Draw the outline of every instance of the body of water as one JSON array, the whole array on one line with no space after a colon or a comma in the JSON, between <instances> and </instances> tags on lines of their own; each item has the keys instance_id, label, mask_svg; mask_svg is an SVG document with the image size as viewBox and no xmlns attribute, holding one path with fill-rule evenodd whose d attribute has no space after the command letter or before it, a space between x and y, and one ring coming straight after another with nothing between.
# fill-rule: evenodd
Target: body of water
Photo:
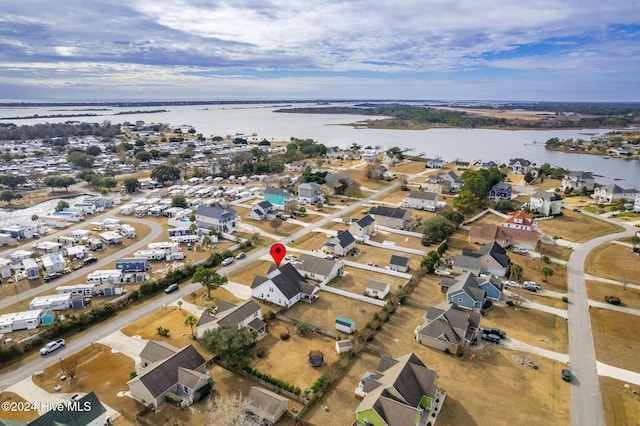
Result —
<instances>
[{"instance_id":1,"label":"body of water","mask_svg":"<svg viewBox=\"0 0 640 426\"><path fill-rule=\"evenodd\" d=\"M142 120L148 123L161 122L175 126L184 125L193 125L197 132L209 137L214 135L257 134L259 138L270 140L288 140L292 137L313 139L328 146L347 147L354 143L364 146L379 146L386 148L394 146L412 148L415 154L423 153L428 157L439 156L448 162L457 159L468 161L481 160L493 160L499 163L506 163L513 158L525 158L538 165L545 163L573 170L592 170L601 184L616 183L621 186L640 185L640 168L638 161L614 158L606 159L596 155L571 154L546 150L543 143L552 137L589 139L594 136L606 133L607 129L543 130L443 129L411 130L385 130L354 128L342 125L370 118L380 118L352 115L273 113L277 109L287 106L282 104L274 105L216 105L110 108L110 111L94 111L100 116L92 117L15 120L16 125L72 120L95 122L109 120L113 123ZM69 109L88 109L71 107L39 108L0 108L0 117L83 113ZM128 115L113 115L119 111L167 109L165 113L140 113Z\"/></svg>"}]
</instances>

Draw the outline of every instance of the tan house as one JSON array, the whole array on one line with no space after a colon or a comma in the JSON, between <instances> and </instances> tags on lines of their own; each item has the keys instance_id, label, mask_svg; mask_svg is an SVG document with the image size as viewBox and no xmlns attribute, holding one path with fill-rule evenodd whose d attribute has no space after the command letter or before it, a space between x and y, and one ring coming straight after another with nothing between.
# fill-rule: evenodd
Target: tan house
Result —
<instances>
[{"instance_id":1,"label":"tan house","mask_svg":"<svg viewBox=\"0 0 640 426\"><path fill-rule=\"evenodd\" d=\"M479 312L462 309L454 304L447 302L443 302L438 305L428 309L424 316L424 324L418 326L415 331L415 337L418 343L443 351L448 350L452 353L457 353L458 349L465 349L477 339L480 328L481 315Z\"/></svg>"},{"instance_id":2,"label":"tan house","mask_svg":"<svg viewBox=\"0 0 640 426\"><path fill-rule=\"evenodd\" d=\"M369 214L373 217L377 225L397 229L407 229L411 227L410 211L399 208L395 208L384 206L374 206L369 210Z\"/></svg>"},{"instance_id":3,"label":"tan house","mask_svg":"<svg viewBox=\"0 0 640 426\"><path fill-rule=\"evenodd\" d=\"M367 214L363 217L359 219L353 219L350 225L349 230L354 237L362 239L369 237L375 233L375 221L373 217Z\"/></svg>"},{"instance_id":4,"label":"tan house","mask_svg":"<svg viewBox=\"0 0 640 426\"><path fill-rule=\"evenodd\" d=\"M476 274L481 273L485 273L500 276L505 276L510 266L511 262L509 257L503 247L494 242L480 247L477 252L464 249L461 255L456 255L454 258L453 271L458 274L472 272Z\"/></svg>"}]
</instances>

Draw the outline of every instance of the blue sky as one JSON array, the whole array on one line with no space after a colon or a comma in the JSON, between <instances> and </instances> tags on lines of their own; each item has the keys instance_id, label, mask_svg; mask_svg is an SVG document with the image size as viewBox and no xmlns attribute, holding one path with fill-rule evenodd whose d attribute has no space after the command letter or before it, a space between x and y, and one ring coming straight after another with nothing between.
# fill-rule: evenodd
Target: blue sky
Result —
<instances>
[{"instance_id":1,"label":"blue sky","mask_svg":"<svg viewBox=\"0 0 640 426\"><path fill-rule=\"evenodd\" d=\"M26 0L0 2L0 97L4 100L92 101L97 100L310 99L391 99L567 101L640 101L640 1L628 0L403 0L313 0L126 0L87 1L83 0Z\"/></svg>"}]
</instances>

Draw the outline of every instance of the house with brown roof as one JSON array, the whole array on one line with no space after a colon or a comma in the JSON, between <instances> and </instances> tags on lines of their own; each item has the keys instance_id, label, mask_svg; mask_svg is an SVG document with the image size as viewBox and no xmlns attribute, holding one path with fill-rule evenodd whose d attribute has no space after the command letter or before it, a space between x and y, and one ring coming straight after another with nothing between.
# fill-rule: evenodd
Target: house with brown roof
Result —
<instances>
[{"instance_id":1,"label":"house with brown roof","mask_svg":"<svg viewBox=\"0 0 640 426\"><path fill-rule=\"evenodd\" d=\"M444 302L428 309L424 316L425 323L418 326L415 331L415 337L418 342L426 346L441 350L448 350L452 353L457 353L459 348L466 348L477 339L480 328L481 313L475 311L471 311L462 309L456 305L449 302Z\"/></svg>"},{"instance_id":2,"label":"house with brown roof","mask_svg":"<svg viewBox=\"0 0 640 426\"><path fill-rule=\"evenodd\" d=\"M198 338L202 338L204 334L207 330L212 330L226 326L234 326L240 328L246 327L255 332L256 340L260 339L266 335L266 324L263 320L261 309L259 304L250 298L249 300L236 304L221 301L211 314L203 313L196 325Z\"/></svg>"},{"instance_id":3,"label":"house with brown roof","mask_svg":"<svg viewBox=\"0 0 640 426\"><path fill-rule=\"evenodd\" d=\"M511 246L518 247L524 249L531 250L535 249L540 238L540 234L535 231L530 231L504 227L493 224L488 224L484 223L479 227L471 227L469 231L468 243L486 245L494 242L505 248Z\"/></svg>"},{"instance_id":4,"label":"house with brown roof","mask_svg":"<svg viewBox=\"0 0 640 426\"><path fill-rule=\"evenodd\" d=\"M196 391L208 383L209 379L204 358L191 344L180 349L167 344L159 345L155 342L150 341L141 352L141 359L144 355L147 362L138 373L136 377L127 382L131 396L139 402L154 409L161 407L165 403L164 395L169 392L181 397L185 406L192 405ZM159 358L165 354L169 354L164 358Z\"/></svg>"},{"instance_id":5,"label":"house with brown roof","mask_svg":"<svg viewBox=\"0 0 640 426\"><path fill-rule=\"evenodd\" d=\"M446 394L440 391L438 387L438 375L435 371L428 369L416 355L412 353L394 359L388 356L381 356L376 373L367 373L360 382L354 393L363 400L356 409L356 424L360 426L373 425L401 426L434 424L445 400Z\"/></svg>"}]
</instances>

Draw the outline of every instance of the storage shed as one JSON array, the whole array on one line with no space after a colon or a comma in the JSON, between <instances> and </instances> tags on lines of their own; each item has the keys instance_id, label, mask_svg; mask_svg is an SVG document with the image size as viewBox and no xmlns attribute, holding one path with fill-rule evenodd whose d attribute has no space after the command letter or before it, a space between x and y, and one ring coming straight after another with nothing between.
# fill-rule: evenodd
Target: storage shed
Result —
<instances>
[{"instance_id":1,"label":"storage shed","mask_svg":"<svg viewBox=\"0 0 640 426\"><path fill-rule=\"evenodd\" d=\"M341 331L347 333L352 333L356 331L356 329L355 320L342 316L337 316L336 319L335 324L336 330Z\"/></svg>"},{"instance_id":2,"label":"storage shed","mask_svg":"<svg viewBox=\"0 0 640 426\"><path fill-rule=\"evenodd\" d=\"M366 285L365 289L366 295L372 297L376 297L380 299L384 299L390 291L390 284L381 282L374 280L369 280Z\"/></svg>"}]
</instances>

